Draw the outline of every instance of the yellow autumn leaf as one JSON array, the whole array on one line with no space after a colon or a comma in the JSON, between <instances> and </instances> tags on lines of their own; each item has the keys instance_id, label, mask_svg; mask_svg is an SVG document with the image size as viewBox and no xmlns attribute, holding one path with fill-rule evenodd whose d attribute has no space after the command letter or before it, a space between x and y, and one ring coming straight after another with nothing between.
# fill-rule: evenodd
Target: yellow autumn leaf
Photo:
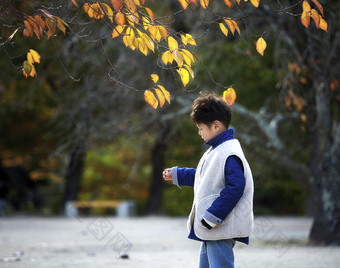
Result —
<instances>
[{"instance_id":1,"label":"yellow autumn leaf","mask_svg":"<svg viewBox=\"0 0 340 268\"><path fill-rule=\"evenodd\" d=\"M303 11L311 11L311 7L309 3L307 2L309 1L304 0L302 5L303 7Z\"/></svg>"},{"instance_id":2,"label":"yellow autumn leaf","mask_svg":"<svg viewBox=\"0 0 340 268\"><path fill-rule=\"evenodd\" d=\"M174 50L173 54L174 56L174 58L177 63L179 67L182 67L183 63L183 59L184 61L183 57L178 50Z\"/></svg>"},{"instance_id":3,"label":"yellow autumn leaf","mask_svg":"<svg viewBox=\"0 0 340 268\"><path fill-rule=\"evenodd\" d=\"M315 23L317 29L321 28L320 27L320 16L318 12L314 9L312 9L311 12L311 16Z\"/></svg>"},{"instance_id":4,"label":"yellow autumn leaf","mask_svg":"<svg viewBox=\"0 0 340 268\"><path fill-rule=\"evenodd\" d=\"M303 11L302 15L301 16L301 21L303 25L307 28L309 27L310 23L310 11Z\"/></svg>"},{"instance_id":5,"label":"yellow autumn leaf","mask_svg":"<svg viewBox=\"0 0 340 268\"><path fill-rule=\"evenodd\" d=\"M112 38L115 38L119 36L123 31L125 27L125 26L118 25L114 28L116 29L113 29L112 36Z\"/></svg>"},{"instance_id":6,"label":"yellow autumn leaf","mask_svg":"<svg viewBox=\"0 0 340 268\"><path fill-rule=\"evenodd\" d=\"M113 11L107 4L103 3L99 4L101 5L101 7L106 15L108 16L112 23L113 21Z\"/></svg>"},{"instance_id":7,"label":"yellow autumn leaf","mask_svg":"<svg viewBox=\"0 0 340 268\"><path fill-rule=\"evenodd\" d=\"M184 10L187 8L188 4L187 0L178 0L179 2L182 6Z\"/></svg>"},{"instance_id":8,"label":"yellow autumn leaf","mask_svg":"<svg viewBox=\"0 0 340 268\"><path fill-rule=\"evenodd\" d=\"M170 51L178 50L178 42L171 36L169 36L168 39L168 44Z\"/></svg>"},{"instance_id":9,"label":"yellow autumn leaf","mask_svg":"<svg viewBox=\"0 0 340 268\"><path fill-rule=\"evenodd\" d=\"M159 79L159 76L156 74L151 74L151 78L155 84L156 84Z\"/></svg>"},{"instance_id":10,"label":"yellow autumn leaf","mask_svg":"<svg viewBox=\"0 0 340 268\"><path fill-rule=\"evenodd\" d=\"M266 41L261 37L257 40L256 45L256 49L263 57L264 53L265 49L266 49L267 45Z\"/></svg>"},{"instance_id":11,"label":"yellow autumn leaf","mask_svg":"<svg viewBox=\"0 0 340 268\"><path fill-rule=\"evenodd\" d=\"M182 51L180 51L181 56L182 56L184 61L187 65L191 66L192 59L185 53Z\"/></svg>"},{"instance_id":12,"label":"yellow autumn leaf","mask_svg":"<svg viewBox=\"0 0 340 268\"><path fill-rule=\"evenodd\" d=\"M160 103L160 107L164 107L163 106L165 103L165 97L161 90L155 87L154 89L158 97Z\"/></svg>"},{"instance_id":13,"label":"yellow autumn leaf","mask_svg":"<svg viewBox=\"0 0 340 268\"><path fill-rule=\"evenodd\" d=\"M257 8L258 8L260 1L261 0L250 0L250 1L253 5L254 6Z\"/></svg>"},{"instance_id":14,"label":"yellow autumn leaf","mask_svg":"<svg viewBox=\"0 0 340 268\"><path fill-rule=\"evenodd\" d=\"M188 44L197 46L195 45L197 45L195 39L189 34L185 34L187 35L181 35L181 39L184 44L186 45Z\"/></svg>"},{"instance_id":15,"label":"yellow autumn leaf","mask_svg":"<svg viewBox=\"0 0 340 268\"><path fill-rule=\"evenodd\" d=\"M200 2L201 6L205 9L207 9L207 8L209 4L209 0L200 0Z\"/></svg>"},{"instance_id":16,"label":"yellow autumn leaf","mask_svg":"<svg viewBox=\"0 0 340 268\"><path fill-rule=\"evenodd\" d=\"M34 60L32 55L29 51L27 54L27 59L28 63L33 64L34 64Z\"/></svg>"},{"instance_id":17,"label":"yellow autumn leaf","mask_svg":"<svg viewBox=\"0 0 340 268\"><path fill-rule=\"evenodd\" d=\"M33 60L32 64L36 62L36 63L40 63L40 57L39 53L32 49L30 49L29 53L27 53L31 55Z\"/></svg>"},{"instance_id":18,"label":"yellow autumn leaf","mask_svg":"<svg viewBox=\"0 0 340 268\"><path fill-rule=\"evenodd\" d=\"M318 8L322 15L323 15L323 9L322 5L317 1L319 0L312 0L314 3Z\"/></svg>"},{"instance_id":19,"label":"yellow autumn leaf","mask_svg":"<svg viewBox=\"0 0 340 268\"><path fill-rule=\"evenodd\" d=\"M166 40L167 36L167 31L165 27L160 25L156 26L158 27L158 31L163 39Z\"/></svg>"},{"instance_id":20,"label":"yellow autumn leaf","mask_svg":"<svg viewBox=\"0 0 340 268\"><path fill-rule=\"evenodd\" d=\"M180 68L176 71L180 74L181 80L182 82L184 87L188 84L189 80L189 73L186 69L182 68Z\"/></svg>"},{"instance_id":21,"label":"yellow autumn leaf","mask_svg":"<svg viewBox=\"0 0 340 268\"><path fill-rule=\"evenodd\" d=\"M194 76L194 73L190 66L186 64L184 64L184 66L188 71L192 78L193 80Z\"/></svg>"},{"instance_id":22,"label":"yellow autumn leaf","mask_svg":"<svg viewBox=\"0 0 340 268\"><path fill-rule=\"evenodd\" d=\"M36 73L34 65L28 62L29 61L24 61L23 66L23 70L22 68L23 74L27 79L30 75L32 77L36 76Z\"/></svg>"},{"instance_id":23,"label":"yellow autumn leaf","mask_svg":"<svg viewBox=\"0 0 340 268\"><path fill-rule=\"evenodd\" d=\"M173 56L172 53L168 50L164 52L162 56L162 60L165 65L166 65L170 62L171 64L173 60Z\"/></svg>"},{"instance_id":24,"label":"yellow autumn leaf","mask_svg":"<svg viewBox=\"0 0 340 268\"><path fill-rule=\"evenodd\" d=\"M139 51L143 53L146 57L147 56L148 50L148 48L145 41L143 41L145 40L141 38L137 38L138 40L139 45L138 47Z\"/></svg>"},{"instance_id":25,"label":"yellow autumn leaf","mask_svg":"<svg viewBox=\"0 0 340 268\"><path fill-rule=\"evenodd\" d=\"M194 57L191 52L185 49L181 49L182 52L188 57L190 57L188 58L192 61L190 62L195 62ZM190 63L189 65L191 65Z\"/></svg>"},{"instance_id":26,"label":"yellow autumn leaf","mask_svg":"<svg viewBox=\"0 0 340 268\"><path fill-rule=\"evenodd\" d=\"M236 93L234 89L230 87L231 88L229 88L223 92L223 98L227 103L230 106L232 106L234 103L236 99Z\"/></svg>"},{"instance_id":27,"label":"yellow autumn leaf","mask_svg":"<svg viewBox=\"0 0 340 268\"><path fill-rule=\"evenodd\" d=\"M149 90L145 90L144 94L144 98L147 103L152 107L155 109L158 107L158 101L153 93Z\"/></svg>"},{"instance_id":28,"label":"yellow autumn leaf","mask_svg":"<svg viewBox=\"0 0 340 268\"><path fill-rule=\"evenodd\" d=\"M158 29L157 26L149 24L148 27L148 31L150 34L152 39L154 40L156 37Z\"/></svg>"},{"instance_id":29,"label":"yellow autumn leaf","mask_svg":"<svg viewBox=\"0 0 340 268\"><path fill-rule=\"evenodd\" d=\"M170 93L161 85L157 85L157 87L161 90L165 97L165 98L170 105Z\"/></svg>"},{"instance_id":30,"label":"yellow autumn leaf","mask_svg":"<svg viewBox=\"0 0 340 268\"><path fill-rule=\"evenodd\" d=\"M233 35L235 34L235 31L236 29L239 34L240 34L240 30L236 22L236 21L230 19L226 19L226 17L224 20L228 26Z\"/></svg>"},{"instance_id":31,"label":"yellow autumn leaf","mask_svg":"<svg viewBox=\"0 0 340 268\"><path fill-rule=\"evenodd\" d=\"M228 30L223 23L219 23L219 26L222 32L225 36L227 36L229 31Z\"/></svg>"},{"instance_id":32,"label":"yellow autumn leaf","mask_svg":"<svg viewBox=\"0 0 340 268\"><path fill-rule=\"evenodd\" d=\"M149 49L153 51L153 53L155 52L154 49L154 44L153 40L146 34L142 33L140 35L143 40L144 38L144 41L146 45ZM139 30L138 32L140 32Z\"/></svg>"},{"instance_id":33,"label":"yellow autumn leaf","mask_svg":"<svg viewBox=\"0 0 340 268\"><path fill-rule=\"evenodd\" d=\"M321 29L327 32L328 28L328 25L326 21L320 16L320 29Z\"/></svg>"}]
</instances>

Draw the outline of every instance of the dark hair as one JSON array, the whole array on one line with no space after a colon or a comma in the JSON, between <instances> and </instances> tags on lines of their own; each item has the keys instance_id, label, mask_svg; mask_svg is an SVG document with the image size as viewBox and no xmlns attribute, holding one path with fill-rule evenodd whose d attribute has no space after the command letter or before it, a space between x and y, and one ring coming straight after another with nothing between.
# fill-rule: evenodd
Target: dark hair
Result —
<instances>
[{"instance_id":1,"label":"dark hair","mask_svg":"<svg viewBox=\"0 0 340 268\"><path fill-rule=\"evenodd\" d=\"M228 129L231 119L232 113L230 107L224 99L212 93L208 94L204 93L201 93L201 96L194 100L192 108L191 117L192 121L196 124L201 124L201 123L205 124L209 126L216 120L220 121L224 126Z\"/></svg>"}]
</instances>

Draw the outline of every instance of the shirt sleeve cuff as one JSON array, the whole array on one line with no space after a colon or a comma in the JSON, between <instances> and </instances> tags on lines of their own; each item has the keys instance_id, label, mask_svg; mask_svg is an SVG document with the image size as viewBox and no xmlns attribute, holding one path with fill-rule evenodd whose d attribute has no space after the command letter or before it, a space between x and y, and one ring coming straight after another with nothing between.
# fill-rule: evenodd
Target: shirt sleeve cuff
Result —
<instances>
[{"instance_id":1,"label":"shirt sleeve cuff","mask_svg":"<svg viewBox=\"0 0 340 268\"><path fill-rule=\"evenodd\" d=\"M217 225L220 225L222 222L222 220L211 213L209 211L205 211L204 215L203 216L203 217L207 223L213 227Z\"/></svg>"},{"instance_id":2,"label":"shirt sleeve cuff","mask_svg":"<svg viewBox=\"0 0 340 268\"><path fill-rule=\"evenodd\" d=\"M178 167L176 166L177 167L172 167L172 183L182 189L183 188L179 185L178 180L177 171Z\"/></svg>"}]
</instances>

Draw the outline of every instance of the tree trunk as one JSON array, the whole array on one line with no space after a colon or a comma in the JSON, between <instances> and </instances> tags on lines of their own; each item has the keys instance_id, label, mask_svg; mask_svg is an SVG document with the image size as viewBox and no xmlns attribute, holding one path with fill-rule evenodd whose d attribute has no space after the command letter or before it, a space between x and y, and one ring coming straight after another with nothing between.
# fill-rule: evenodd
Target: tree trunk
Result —
<instances>
[{"instance_id":1,"label":"tree trunk","mask_svg":"<svg viewBox=\"0 0 340 268\"><path fill-rule=\"evenodd\" d=\"M70 159L67 170L66 177L64 196L64 206L68 200L69 201L77 200L81 178L82 177L84 164L86 153L86 145L83 143L75 146L70 153Z\"/></svg>"},{"instance_id":2,"label":"tree trunk","mask_svg":"<svg viewBox=\"0 0 340 268\"><path fill-rule=\"evenodd\" d=\"M165 122L164 124L161 124L153 147L152 154L152 177L150 187L149 194L146 211L146 214L159 214L161 211L163 191L163 187L164 183L163 181L162 174L164 167L164 152L166 148L167 141L169 140L171 127L169 122Z\"/></svg>"},{"instance_id":3,"label":"tree trunk","mask_svg":"<svg viewBox=\"0 0 340 268\"><path fill-rule=\"evenodd\" d=\"M311 244L318 245L340 245L340 203L338 203L340 186L339 179L340 181L340 175L336 163L336 159L326 162L315 186L314 201L314 220L309 239Z\"/></svg>"}]
</instances>

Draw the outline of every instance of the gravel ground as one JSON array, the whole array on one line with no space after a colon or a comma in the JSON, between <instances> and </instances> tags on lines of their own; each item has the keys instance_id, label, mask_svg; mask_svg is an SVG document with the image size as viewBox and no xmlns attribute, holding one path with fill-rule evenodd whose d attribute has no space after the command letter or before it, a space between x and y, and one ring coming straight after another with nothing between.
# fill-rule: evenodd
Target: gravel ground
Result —
<instances>
[{"instance_id":1,"label":"gravel ground","mask_svg":"<svg viewBox=\"0 0 340 268\"><path fill-rule=\"evenodd\" d=\"M187 239L186 218L154 217L121 218L113 217L42 218L38 217L8 217L0 220L0 267L29 267L40 268L47 267L78 268L117 267L159 268L197 267L200 243ZM307 240L312 221L308 218L284 217L263 217L256 218L254 231L249 247L238 242L234 250L235 256L235 267L240 268L264 267L269 268L324 268L338 268L340 261L340 247L315 247L307 246Z\"/></svg>"}]
</instances>

